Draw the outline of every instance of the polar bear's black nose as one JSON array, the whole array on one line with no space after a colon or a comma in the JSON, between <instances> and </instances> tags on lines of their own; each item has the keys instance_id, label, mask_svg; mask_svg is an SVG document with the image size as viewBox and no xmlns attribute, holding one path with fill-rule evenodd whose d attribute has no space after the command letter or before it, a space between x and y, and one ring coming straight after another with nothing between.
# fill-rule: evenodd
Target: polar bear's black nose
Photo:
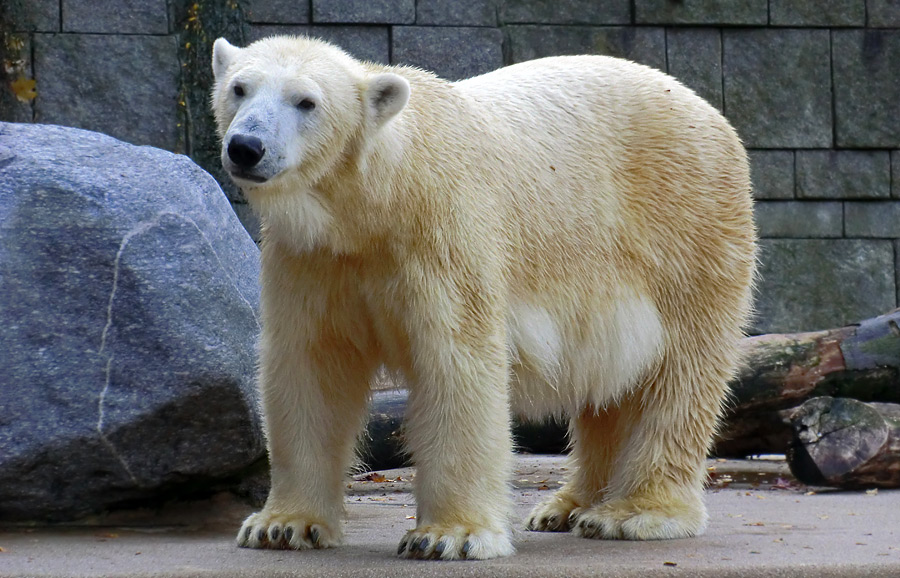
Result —
<instances>
[{"instance_id":1,"label":"polar bear's black nose","mask_svg":"<svg viewBox=\"0 0 900 578\"><path fill-rule=\"evenodd\" d=\"M245 169L251 168L258 164L265 153L265 148L262 142L259 138L252 136L237 134L231 138L227 148L228 157L239 167Z\"/></svg>"}]
</instances>

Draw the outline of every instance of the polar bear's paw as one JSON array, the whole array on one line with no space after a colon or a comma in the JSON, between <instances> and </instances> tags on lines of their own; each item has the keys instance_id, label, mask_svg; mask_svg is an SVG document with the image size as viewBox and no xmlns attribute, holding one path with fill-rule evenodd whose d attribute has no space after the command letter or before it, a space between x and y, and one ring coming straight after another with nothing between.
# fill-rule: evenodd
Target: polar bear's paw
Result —
<instances>
[{"instance_id":1,"label":"polar bear's paw","mask_svg":"<svg viewBox=\"0 0 900 578\"><path fill-rule=\"evenodd\" d=\"M427 525L408 532L402 539L398 548L398 555L403 558L412 559L456 560L463 559L487 559L512 555L514 551L508 532L498 532L486 530L473 531L463 526L449 526Z\"/></svg>"},{"instance_id":2,"label":"polar bear's paw","mask_svg":"<svg viewBox=\"0 0 900 578\"><path fill-rule=\"evenodd\" d=\"M570 530L570 522L575 519L582 510L575 501L566 494L564 490L560 490L548 499L536 506L529 515L526 521L526 529L530 531L549 532L562 532Z\"/></svg>"},{"instance_id":3,"label":"polar bear's paw","mask_svg":"<svg viewBox=\"0 0 900 578\"><path fill-rule=\"evenodd\" d=\"M588 538L600 539L655 540L685 538L703 534L707 520L707 514L701 502L693 503L676 502L666 503L654 500L637 498L609 501L575 513L572 517L572 532L576 535Z\"/></svg>"},{"instance_id":4,"label":"polar bear's paw","mask_svg":"<svg viewBox=\"0 0 900 578\"><path fill-rule=\"evenodd\" d=\"M342 537L338 526L312 520L304 516L272 514L265 511L250 515L242 525L237 537L238 547L277 549L292 549L296 550L329 548L340 544Z\"/></svg>"}]
</instances>

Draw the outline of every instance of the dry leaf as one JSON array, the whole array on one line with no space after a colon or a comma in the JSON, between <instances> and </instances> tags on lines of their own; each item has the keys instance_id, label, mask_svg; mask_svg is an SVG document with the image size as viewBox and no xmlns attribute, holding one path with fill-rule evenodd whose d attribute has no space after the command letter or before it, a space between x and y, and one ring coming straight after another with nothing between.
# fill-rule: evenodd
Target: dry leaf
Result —
<instances>
[{"instance_id":1,"label":"dry leaf","mask_svg":"<svg viewBox=\"0 0 900 578\"><path fill-rule=\"evenodd\" d=\"M676 562L666 561L662 564L665 566L673 567L677 566L677 564Z\"/></svg>"},{"instance_id":2,"label":"dry leaf","mask_svg":"<svg viewBox=\"0 0 900 578\"><path fill-rule=\"evenodd\" d=\"M24 103L28 103L37 97L36 86L36 82L34 79L30 79L23 77L21 77L11 82L12 91L18 100Z\"/></svg>"}]
</instances>

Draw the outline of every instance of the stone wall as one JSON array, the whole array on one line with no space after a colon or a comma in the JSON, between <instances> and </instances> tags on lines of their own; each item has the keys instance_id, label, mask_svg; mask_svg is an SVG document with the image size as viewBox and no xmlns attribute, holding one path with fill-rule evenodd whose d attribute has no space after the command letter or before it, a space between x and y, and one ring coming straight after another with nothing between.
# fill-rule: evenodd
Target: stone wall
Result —
<instances>
[{"instance_id":1,"label":"stone wall","mask_svg":"<svg viewBox=\"0 0 900 578\"><path fill-rule=\"evenodd\" d=\"M896 307L900 245L900 0L197 0L5 0L0 25L4 77L0 91L0 119L70 125L101 131L133 143L148 144L189 155L219 178L218 154L207 103L210 76L208 65L211 42L221 34L240 44L274 33L311 34L336 42L358 57L380 62L416 64L453 79L490 71L503 65L555 54L600 53L626 57L672 73L721 110L735 126L750 151L763 253L756 332L808 330L844 324ZM238 214L252 231L254 224L238 192L221 178ZM29 78L35 80L36 99L30 89Z\"/></svg>"}]
</instances>

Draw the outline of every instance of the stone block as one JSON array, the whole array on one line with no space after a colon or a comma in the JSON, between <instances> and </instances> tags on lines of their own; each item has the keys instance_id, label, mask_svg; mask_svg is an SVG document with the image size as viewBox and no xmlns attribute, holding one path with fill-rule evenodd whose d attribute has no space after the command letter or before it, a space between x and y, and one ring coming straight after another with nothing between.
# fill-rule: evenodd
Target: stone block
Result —
<instances>
[{"instance_id":1,"label":"stone block","mask_svg":"<svg viewBox=\"0 0 900 578\"><path fill-rule=\"evenodd\" d=\"M758 199L790 199L794 197L795 183L795 162L794 151L772 150L749 150L748 153L754 197Z\"/></svg>"},{"instance_id":2,"label":"stone block","mask_svg":"<svg viewBox=\"0 0 900 578\"><path fill-rule=\"evenodd\" d=\"M389 30L388 26L315 26L251 25L248 36L248 41L254 41L264 37L275 35L301 35L319 38L339 46L358 59L389 65L390 51Z\"/></svg>"},{"instance_id":3,"label":"stone block","mask_svg":"<svg viewBox=\"0 0 900 578\"><path fill-rule=\"evenodd\" d=\"M895 265L897 293L897 304L900 305L900 240L894 240Z\"/></svg>"},{"instance_id":4,"label":"stone block","mask_svg":"<svg viewBox=\"0 0 900 578\"><path fill-rule=\"evenodd\" d=\"M814 2L807 0L770 0L769 4L770 16L770 24L774 26L814 26L829 27L864 26L866 21L866 0L818 0Z\"/></svg>"},{"instance_id":5,"label":"stone block","mask_svg":"<svg viewBox=\"0 0 900 578\"><path fill-rule=\"evenodd\" d=\"M841 202L763 201L755 203L755 217L760 237L765 238L839 238L843 236L843 207Z\"/></svg>"},{"instance_id":6,"label":"stone block","mask_svg":"<svg viewBox=\"0 0 900 578\"><path fill-rule=\"evenodd\" d=\"M835 103L836 143L840 148L900 148L900 65L900 30L870 30L836 30L832 32Z\"/></svg>"},{"instance_id":7,"label":"stone block","mask_svg":"<svg viewBox=\"0 0 900 578\"><path fill-rule=\"evenodd\" d=\"M900 201L879 201L875 202L845 202L845 235L849 237L872 238L900 238Z\"/></svg>"},{"instance_id":8,"label":"stone block","mask_svg":"<svg viewBox=\"0 0 900 578\"><path fill-rule=\"evenodd\" d=\"M890 155L888 151L871 151L823 150L821 151L796 151L796 159L797 197L811 199L815 198L836 199L844 198L865 199L888 198L891 193L891 180Z\"/></svg>"},{"instance_id":9,"label":"stone block","mask_svg":"<svg viewBox=\"0 0 900 578\"><path fill-rule=\"evenodd\" d=\"M60 0L4 0L6 15L9 23L14 31L56 32L61 30Z\"/></svg>"},{"instance_id":10,"label":"stone block","mask_svg":"<svg viewBox=\"0 0 900 578\"><path fill-rule=\"evenodd\" d=\"M892 241L843 239L816 240L765 239L760 242L761 280L756 293L757 316L753 329L754 333L810 331L842 326L883 313L896 305L896 283L894 267L894 249Z\"/></svg>"},{"instance_id":11,"label":"stone block","mask_svg":"<svg viewBox=\"0 0 900 578\"><path fill-rule=\"evenodd\" d=\"M415 0L312 0L312 21L316 23L355 23L378 24L414 24L416 16Z\"/></svg>"},{"instance_id":12,"label":"stone block","mask_svg":"<svg viewBox=\"0 0 900 578\"><path fill-rule=\"evenodd\" d=\"M250 0L247 9L247 17L250 22L257 23L290 24L304 24L310 22L310 0Z\"/></svg>"},{"instance_id":13,"label":"stone block","mask_svg":"<svg viewBox=\"0 0 900 578\"><path fill-rule=\"evenodd\" d=\"M500 7L500 23L507 24L586 24L592 25L631 24L631 8L629 0L504 0Z\"/></svg>"},{"instance_id":14,"label":"stone block","mask_svg":"<svg viewBox=\"0 0 900 578\"><path fill-rule=\"evenodd\" d=\"M497 20L498 0L470 0L463 2L456 0L418 0L416 4L416 23L420 25L469 26L497 26Z\"/></svg>"},{"instance_id":15,"label":"stone block","mask_svg":"<svg viewBox=\"0 0 900 578\"><path fill-rule=\"evenodd\" d=\"M868 26L875 28L881 27L892 28L900 28L900 1L896 0L866 0L866 4L868 21Z\"/></svg>"},{"instance_id":16,"label":"stone block","mask_svg":"<svg viewBox=\"0 0 900 578\"><path fill-rule=\"evenodd\" d=\"M776 29L753 29L749 30L723 30L724 99L726 115L732 122L746 145L752 148L823 148L832 146L832 120L830 43L828 30Z\"/></svg>"},{"instance_id":17,"label":"stone block","mask_svg":"<svg viewBox=\"0 0 900 578\"><path fill-rule=\"evenodd\" d=\"M891 167L892 176L891 180L892 184L892 196L895 198L900 198L900 150L895 150L891 152Z\"/></svg>"},{"instance_id":18,"label":"stone block","mask_svg":"<svg viewBox=\"0 0 900 578\"><path fill-rule=\"evenodd\" d=\"M37 122L77 127L105 133L134 144L144 144L175 151L181 146L183 139L178 110L180 69L177 51L177 39L173 36L67 34L63 35L37 34L35 38L35 76L41 93L35 104Z\"/></svg>"},{"instance_id":19,"label":"stone block","mask_svg":"<svg viewBox=\"0 0 900 578\"><path fill-rule=\"evenodd\" d=\"M663 28L646 27L608 27L515 25L505 27L509 64L547 56L570 54L599 54L626 58L665 71L666 67L665 40L665 32Z\"/></svg>"},{"instance_id":20,"label":"stone block","mask_svg":"<svg viewBox=\"0 0 900 578\"><path fill-rule=\"evenodd\" d=\"M738 25L765 25L768 21L768 0L635 0L635 23L640 24L715 24Z\"/></svg>"},{"instance_id":21,"label":"stone block","mask_svg":"<svg viewBox=\"0 0 900 578\"><path fill-rule=\"evenodd\" d=\"M392 42L392 64L404 64L417 66L434 72L439 76L452 81L482 74L499 68L503 65L502 34L500 30L495 28L473 27L399 27L393 27Z\"/></svg>"},{"instance_id":22,"label":"stone block","mask_svg":"<svg viewBox=\"0 0 900 578\"><path fill-rule=\"evenodd\" d=\"M165 34L169 33L168 10L166 0L74 0L61 0L62 10L62 31L68 32L114 34Z\"/></svg>"},{"instance_id":23,"label":"stone block","mask_svg":"<svg viewBox=\"0 0 900 578\"><path fill-rule=\"evenodd\" d=\"M671 28L666 31L666 43L668 72L693 90L721 111L723 106L722 87L722 53L721 34L718 29L686 28Z\"/></svg>"}]
</instances>

